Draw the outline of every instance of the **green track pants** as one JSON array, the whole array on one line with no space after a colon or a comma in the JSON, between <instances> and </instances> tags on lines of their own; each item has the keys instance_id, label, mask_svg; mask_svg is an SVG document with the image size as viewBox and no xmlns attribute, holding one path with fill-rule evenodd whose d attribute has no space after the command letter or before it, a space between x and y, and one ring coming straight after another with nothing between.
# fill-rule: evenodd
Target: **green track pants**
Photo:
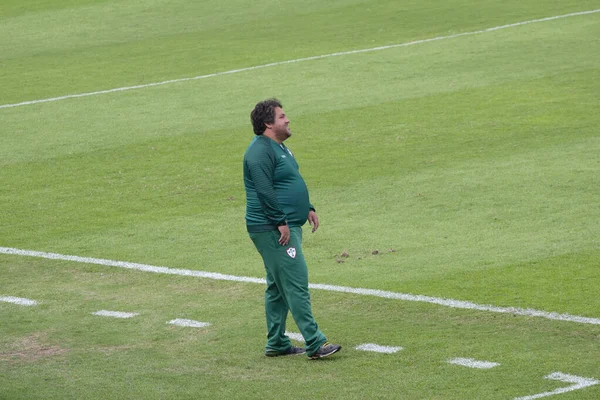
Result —
<instances>
[{"instance_id":1,"label":"green track pants","mask_svg":"<svg viewBox=\"0 0 600 400\"><path fill-rule=\"evenodd\" d=\"M285 247L278 243L280 235L279 231L272 231L249 234L264 262L266 273L265 307L267 327L267 339L266 351L286 351L291 345L290 339L285 335L288 310L290 311L305 341L306 351L309 356L316 352L322 344L326 342L326 338L319 328L313 317L308 286L308 271L302 250L302 227L290 227L290 242Z\"/></svg>"}]
</instances>

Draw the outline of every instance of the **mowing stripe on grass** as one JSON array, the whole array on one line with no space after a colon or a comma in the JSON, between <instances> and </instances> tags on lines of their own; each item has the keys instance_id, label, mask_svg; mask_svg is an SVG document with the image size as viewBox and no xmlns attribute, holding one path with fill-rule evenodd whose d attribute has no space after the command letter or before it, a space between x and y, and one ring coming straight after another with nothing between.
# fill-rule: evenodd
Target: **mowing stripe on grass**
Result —
<instances>
[{"instance_id":1,"label":"mowing stripe on grass","mask_svg":"<svg viewBox=\"0 0 600 400\"><path fill-rule=\"evenodd\" d=\"M448 363L452 364L471 368L482 369L490 369L500 365L499 363L486 361L480 361L470 358L455 358L448 361Z\"/></svg>"},{"instance_id":2,"label":"mowing stripe on grass","mask_svg":"<svg viewBox=\"0 0 600 400\"><path fill-rule=\"evenodd\" d=\"M101 310L96 312L92 313L93 315L110 317L127 319L125 318L131 318L139 315L139 313L124 312L114 311Z\"/></svg>"},{"instance_id":3,"label":"mowing stripe on grass","mask_svg":"<svg viewBox=\"0 0 600 400\"><path fill-rule=\"evenodd\" d=\"M530 24L577 16L587 15L600 12L600 8L595 10L584 11L513 23L489 28L481 30L436 37L397 44L339 52L302 58L277 62L209 74L192 77L174 79L151 83L110 89L84 93L67 95L44 99L28 101L17 103L0 105L0 109L58 101L67 99L85 97L116 92L128 91L188 81L198 80L232 74L288 64L322 59L384 50L421 44L430 42L479 34Z\"/></svg>"},{"instance_id":4,"label":"mowing stripe on grass","mask_svg":"<svg viewBox=\"0 0 600 400\"><path fill-rule=\"evenodd\" d=\"M356 347L355 348L355 349L365 351L390 354L395 353L401 350L403 350L403 347L384 346L370 343L365 343L367 344L362 344Z\"/></svg>"},{"instance_id":5,"label":"mowing stripe on grass","mask_svg":"<svg viewBox=\"0 0 600 400\"><path fill-rule=\"evenodd\" d=\"M167 323L167 324L179 326L184 327L195 327L197 328L210 326L210 323L186 319L175 319L168 322Z\"/></svg>"},{"instance_id":6,"label":"mowing stripe on grass","mask_svg":"<svg viewBox=\"0 0 600 400\"><path fill-rule=\"evenodd\" d=\"M35 300L31 300L29 299L16 297L8 296L0 296L0 301L5 302L26 306L33 306L38 304Z\"/></svg>"},{"instance_id":7,"label":"mowing stripe on grass","mask_svg":"<svg viewBox=\"0 0 600 400\"><path fill-rule=\"evenodd\" d=\"M492 312L543 318L547 319L587 324L600 325L600 318L594 318L530 309L525 309L513 307L500 307L489 305L482 305L466 301L432 297L430 296L407 294L380 290L339 286L323 284L308 284L311 289L325 290L329 291L355 294L407 301L430 303L454 308ZM0 254L35 257L117 267L149 272L185 276L189 276L219 280L266 284L265 278L259 278L229 275L217 273L193 270L179 269L135 263L94 258L18 249L12 248L0 247Z\"/></svg>"}]
</instances>

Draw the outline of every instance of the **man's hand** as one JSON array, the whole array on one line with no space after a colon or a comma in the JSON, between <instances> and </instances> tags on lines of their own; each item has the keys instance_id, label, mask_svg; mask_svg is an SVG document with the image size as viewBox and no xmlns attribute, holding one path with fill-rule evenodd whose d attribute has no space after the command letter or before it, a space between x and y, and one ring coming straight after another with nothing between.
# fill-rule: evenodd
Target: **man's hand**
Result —
<instances>
[{"instance_id":1,"label":"man's hand","mask_svg":"<svg viewBox=\"0 0 600 400\"><path fill-rule=\"evenodd\" d=\"M312 232L314 232L318 229L319 225L319 220L317 215L314 210L310 210L308 214L308 219L309 223L312 227Z\"/></svg>"},{"instance_id":2,"label":"man's hand","mask_svg":"<svg viewBox=\"0 0 600 400\"><path fill-rule=\"evenodd\" d=\"M290 230L288 225L286 224L287 225L282 225L277 227L281 235L279 241L278 241L282 246L286 246L289 242L290 238Z\"/></svg>"}]
</instances>

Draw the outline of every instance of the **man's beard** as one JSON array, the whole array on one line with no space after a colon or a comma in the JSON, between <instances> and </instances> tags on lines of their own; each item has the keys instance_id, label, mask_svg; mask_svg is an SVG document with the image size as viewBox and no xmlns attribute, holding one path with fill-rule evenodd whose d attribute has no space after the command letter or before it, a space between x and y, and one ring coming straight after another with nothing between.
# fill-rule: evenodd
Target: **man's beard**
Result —
<instances>
[{"instance_id":1,"label":"man's beard","mask_svg":"<svg viewBox=\"0 0 600 400\"><path fill-rule=\"evenodd\" d=\"M284 140L292 136L292 132L287 127L282 129L278 132L278 136Z\"/></svg>"}]
</instances>

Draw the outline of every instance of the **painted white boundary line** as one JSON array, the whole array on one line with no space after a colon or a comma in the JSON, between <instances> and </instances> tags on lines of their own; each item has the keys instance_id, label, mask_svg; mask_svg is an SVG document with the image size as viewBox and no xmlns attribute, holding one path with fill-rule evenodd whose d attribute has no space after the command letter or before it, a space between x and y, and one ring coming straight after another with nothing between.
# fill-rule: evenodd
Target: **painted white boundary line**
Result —
<instances>
[{"instance_id":1,"label":"painted white boundary line","mask_svg":"<svg viewBox=\"0 0 600 400\"><path fill-rule=\"evenodd\" d=\"M550 396L564 393L600 384L600 381L596 380L592 378L587 378L565 374L560 372L556 372L544 377L547 379L556 380L568 383L573 383L574 385L564 388L560 388L553 391L541 393L534 395L516 398L513 400L531 400Z\"/></svg>"},{"instance_id":2,"label":"painted white boundary line","mask_svg":"<svg viewBox=\"0 0 600 400\"><path fill-rule=\"evenodd\" d=\"M500 365L499 363L486 361L480 361L470 358L455 358L448 361L448 363L452 364L471 368L482 369L490 369Z\"/></svg>"},{"instance_id":3,"label":"painted white boundary line","mask_svg":"<svg viewBox=\"0 0 600 400\"><path fill-rule=\"evenodd\" d=\"M356 350L368 351L373 352L390 354L395 353L401 350L403 350L403 347L399 347L385 346L369 343L365 343L355 347Z\"/></svg>"},{"instance_id":4,"label":"painted white boundary line","mask_svg":"<svg viewBox=\"0 0 600 400\"><path fill-rule=\"evenodd\" d=\"M16 297L8 296L0 296L0 301L5 302L26 306L33 306L38 304L35 300L31 300L29 299Z\"/></svg>"},{"instance_id":5,"label":"painted white boundary line","mask_svg":"<svg viewBox=\"0 0 600 400\"><path fill-rule=\"evenodd\" d=\"M93 315L110 317L119 318L131 318L139 315L139 313L133 313L114 311L101 310L96 312L92 313Z\"/></svg>"},{"instance_id":6,"label":"painted white boundary line","mask_svg":"<svg viewBox=\"0 0 600 400\"><path fill-rule=\"evenodd\" d=\"M314 289L356 294L391 299L435 304L453 308L483 311L516 315L587 324L600 325L600 318L594 318L530 309L525 309L513 307L498 307L490 305L482 305L466 301L448 299L371 289L347 287L322 284L309 284L310 289ZM0 247L0 254L25 256L68 261L116 267L156 273L204 278L219 280L265 284L265 278L260 278L238 276L194 270L176 269L165 267L111 260L60 254L10 248Z\"/></svg>"},{"instance_id":7,"label":"painted white boundary line","mask_svg":"<svg viewBox=\"0 0 600 400\"><path fill-rule=\"evenodd\" d=\"M589 324L600 325L600 318L593 318L543 311L532 309L525 309L513 307L500 307L489 305L482 305L466 301L432 297L421 295L416 295L385 291L379 290L336 286L321 284L309 284L310 288L372 296L407 301L423 302L455 308L519 315L533 317L539 317L553 320L557 320Z\"/></svg>"},{"instance_id":8,"label":"painted white boundary line","mask_svg":"<svg viewBox=\"0 0 600 400\"><path fill-rule=\"evenodd\" d=\"M202 322L193 320L185 319L175 319L168 322L167 323L167 324L179 326L184 327L197 327L195 328L207 327L211 325L210 323L206 322Z\"/></svg>"},{"instance_id":9,"label":"painted white boundary line","mask_svg":"<svg viewBox=\"0 0 600 400\"><path fill-rule=\"evenodd\" d=\"M146 88L176 83L203 79L244 72L265 68L289 64L322 59L384 50L421 44L430 42L480 34L529 24L549 21L559 19L592 14L600 12L600 9L578 12L561 15L503 25L476 31L466 32L397 44L376 47L372 48L352 50L302 58L271 63L238 69L185 78L174 79L146 84L136 85L84 93L68 95L50 98L17 103L0 105L0 109L58 101L67 99L85 97L116 92L120 92Z\"/></svg>"},{"instance_id":10,"label":"painted white boundary line","mask_svg":"<svg viewBox=\"0 0 600 400\"><path fill-rule=\"evenodd\" d=\"M286 331L285 333L290 339L303 343L305 343L305 341L302 335L303 334L291 332Z\"/></svg>"}]
</instances>

